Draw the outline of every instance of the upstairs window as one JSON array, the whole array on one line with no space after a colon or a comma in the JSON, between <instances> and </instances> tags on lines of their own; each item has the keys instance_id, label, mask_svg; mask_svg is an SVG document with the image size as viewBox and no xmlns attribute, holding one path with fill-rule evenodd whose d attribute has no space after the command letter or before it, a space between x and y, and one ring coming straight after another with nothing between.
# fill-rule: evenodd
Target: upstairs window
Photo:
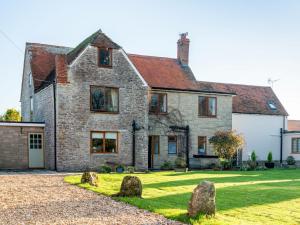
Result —
<instances>
[{"instance_id":1,"label":"upstairs window","mask_svg":"<svg viewBox=\"0 0 300 225\"><path fill-rule=\"evenodd\" d=\"M101 67L112 67L112 49L110 48L99 48L98 51L98 66Z\"/></svg>"},{"instance_id":2,"label":"upstairs window","mask_svg":"<svg viewBox=\"0 0 300 225\"><path fill-rule=\"evenodd\" d=\"M292 138L292 153L300 153L300 138Z\"/></svg>"},{"instance_id":3,"label":"upstairs window","mask_svg":"<svg viewBox=\"0 0 300 225\"><path fill-rule=\"evenodd\" d=\"M32 85L32 81L33 77L32 79L32 75L33 74L29 73L29 84L30 88Z\"/></svg>"},{"instance_id":4,"label":"upstairs window","mask_svg":"<svg viewBox=\"0 0 300 225\"><path fill-rule=\"evenodd\" d=\"M163 113L167 113L167 94L165 93L152 93L150 102L149 111L152 113L156 113L158 114Z\"/></svg>"},{"instance_id":5,"label":"upstairs window","mask_svg":"<svg viewBox=\"0 0 300 225\"><path fill-rule=\"evenodd\" d=\"M217 101L216 97L199 96L199 103L198 112L199 116L204 117L216 117L217 113Z\"/></svg>"},{"instance_id":6,"label":"upstairs window","mask_svg":"<svg viewBox=\"0 0 300 225\"><path fill-rule=\"evenodd\" d=\"M206 153L206 148L207 138L204 136L199 136L198 139L198 154L201 155L205 155Z\"/></svg>"},{"instance_id":7,"label":"upstairs window","mask_svg":"<svg viewBox=\"0 0 300 225\"><path fill-rule=\"evenodd\" d=\"M105 87L93 86L92 85L90 93L91 103L90 109L91 107L91 111L102 112L118 113L119 109L119 89L117 88Z\"/></svg>"},{"instance_id":8,"label":"upstairs window","mask_svg":"<svg viewBox=\"0 0 300 225\"><path fill-rule=\"evenodd\" d=\"M268 104L269 108L272 110L276 110L277 109L276 105L273 101L269 101Z\"/></svg>"}]
</instances>

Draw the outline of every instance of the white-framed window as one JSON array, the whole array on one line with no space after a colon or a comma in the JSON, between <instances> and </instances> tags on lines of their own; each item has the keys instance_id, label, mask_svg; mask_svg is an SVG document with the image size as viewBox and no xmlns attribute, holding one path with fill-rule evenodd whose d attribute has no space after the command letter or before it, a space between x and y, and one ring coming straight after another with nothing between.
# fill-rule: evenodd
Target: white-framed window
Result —
<instances>
[{"instance_id":1,"label":"white-framed window","mask_svg":"<svg viewBox=\"0 0 300 225\"><path fill-rule=\"evenodd\" d=\"M300 138L292 138L292 153L300 153Z\"/></svg>"},{"instance_id":2,"label":"white-framed window","mask_svg":"<svg viewBox=\"0 0 300 225\"><path fill-rule=\"evenodd\" d=\"M32 73L29 73L29 84L30 88L32 85L33 79L32 81L33 77L32 79Z\"/></svg>"}]
</instances>

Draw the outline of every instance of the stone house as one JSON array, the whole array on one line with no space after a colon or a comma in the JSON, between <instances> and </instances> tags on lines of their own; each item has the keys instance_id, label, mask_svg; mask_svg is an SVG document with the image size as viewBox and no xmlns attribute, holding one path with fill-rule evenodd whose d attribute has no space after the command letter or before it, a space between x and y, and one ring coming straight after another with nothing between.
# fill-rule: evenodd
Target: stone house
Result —
<instances>
[{"instance_id":1,"label":"stone house","mask_svg":"<svg viewBox=\"0 0 300 225\"><path fill-rule=\"evenodd\" d=\"M45 123L44 132L44 167L48 169L56 169L60 171L72 171L98 167L105 164L114 164L133 165L140 170L159 168L166 161L174 162L178 156L184 157L190 168L204 168L218 161L208 140L218 130L232 130L234 113L245 114L254 114L267 104L263 88L258 88L257 92L252 93L253 86L246 86L237 88L233 85L197 81L189 65L189 48L190 42L187 37L187 33L181 34L177 44L177 58L172 58L148 56L126 53L123 49L100 30L87 38L76 47L72 48L34 43L26 43L21 98L22 120L28 122L41 122ZM279 107L276 111L276 115L286 117L286 112L272 90L266 98L270 100ZM252 96L252 102L242 97L246 88L248 96ZM247 108L248 103L248 110L237 112L238 108ZM256 105L263 100L265 105Z\"/></svg>"}]
</instances>

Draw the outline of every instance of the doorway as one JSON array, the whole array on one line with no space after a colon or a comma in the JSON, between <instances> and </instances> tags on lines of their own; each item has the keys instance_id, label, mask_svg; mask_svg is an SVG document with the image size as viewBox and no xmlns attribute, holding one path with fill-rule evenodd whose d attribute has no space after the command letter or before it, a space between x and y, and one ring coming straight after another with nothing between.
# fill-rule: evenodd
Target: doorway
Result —
<instances>
[{"instance_id":1,"label":"doorway","mask_svg":"<svg viewBox=\"0 0 300 225\"><path fill-rule=\"evenodd\" d=\"M28 135L28 139L29 157L29 168L44 168L44 157L43 138L43 134L41 133L31 133Z\"/></svg>"},{"instance_id":2,"label":"doorway","mask_svg":"<svg viewBox=\"0 0 300 225\"><path fill-rule=\"evenodd\" d=\"M155 155L158 155L160 150L159 136L157 135L150 135L148 141L149 139L148 146L148 167L149 169L153 169L155 165L154 166Z\"/></svg>"}]
</instances>

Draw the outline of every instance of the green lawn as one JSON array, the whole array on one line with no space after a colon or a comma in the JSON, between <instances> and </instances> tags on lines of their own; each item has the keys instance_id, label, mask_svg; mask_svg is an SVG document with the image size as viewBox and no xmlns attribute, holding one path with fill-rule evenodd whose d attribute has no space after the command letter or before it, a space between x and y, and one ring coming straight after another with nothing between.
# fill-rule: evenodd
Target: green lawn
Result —
<instances>
[{"instance_id":1,"label":"green lawn","mask_svg":"<svg viewBox=\"0 0 300 225\"><path fill-rule=\"evenodd\" d=\"M115 198L118 200L123 201L144 209L164 215L165 217L193 224L265 224L300 224L300 170L269 170L265 171L249 171L245 172L235 171L200 171L184 173L166 172L155 172L147 174L134 174L141 179L143 185L143 199L135 198ZM192 190L203 180L214 181L217 189L217 213L215 218L207 218L200 216L197 218L191 219L186 216L187 210L187 206ZM111 195L118 192L123 177L129 174L100 174L100 185L98 188L85 184L80 184L80 176L69 176L65 178L65 181L96 192L107 195Z\"/></svg>"}]
</instances>

